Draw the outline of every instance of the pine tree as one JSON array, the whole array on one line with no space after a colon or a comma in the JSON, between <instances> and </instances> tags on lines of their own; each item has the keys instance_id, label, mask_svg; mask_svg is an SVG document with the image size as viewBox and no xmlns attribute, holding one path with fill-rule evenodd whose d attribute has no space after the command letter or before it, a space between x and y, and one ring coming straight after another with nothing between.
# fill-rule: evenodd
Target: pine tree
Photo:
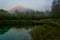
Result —
<instances>
[{"instance_id":1,"label":"pine tree","mask_svg":"<svg viewBox=\"0 0 60 40\"><path fill-rule=\"evenodd\" d=\"M60 16L60 0L53 0L52 7L52 15L51 13L52 17L59 18Z\"/></svg>"}]
</instances>

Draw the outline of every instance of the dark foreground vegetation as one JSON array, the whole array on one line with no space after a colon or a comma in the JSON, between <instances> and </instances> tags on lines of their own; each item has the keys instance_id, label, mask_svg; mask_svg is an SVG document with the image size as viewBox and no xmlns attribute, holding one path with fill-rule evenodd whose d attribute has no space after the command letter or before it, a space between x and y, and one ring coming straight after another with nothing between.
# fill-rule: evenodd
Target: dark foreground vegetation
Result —
<instances>
[{"instance_id":1,"label":"dark foreground vegetation","mask_svg":"<svg viewBox=\"0 0 60 40\"><path fill-rule=\"evenodd\" d=\"M36 26L32 29L31 33L30 33L32 37L32 40L60 40L60 26L49 24L43 24L45 25L40 25Z\"/></svg>"},{"instance_id":2,"label":"dark foreground vegetation","mask_svg":"<svg viewBox=\"0 0 60 40\"><path fill-rule=\"evenodd\" d=\"M41 25L42 24L36 25L32 28L32 29L30 33L32 38L32 40L60 40L60 18L58 19L49 19L41 20L40 22L44 23Z\"/></svg>"}]
</instances>

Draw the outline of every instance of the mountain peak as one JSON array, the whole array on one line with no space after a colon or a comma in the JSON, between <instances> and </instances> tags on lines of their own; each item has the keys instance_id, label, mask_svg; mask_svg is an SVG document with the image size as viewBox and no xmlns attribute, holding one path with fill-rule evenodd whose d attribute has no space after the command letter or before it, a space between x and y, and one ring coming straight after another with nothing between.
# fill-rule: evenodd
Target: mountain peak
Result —
<instances>
[{"instance_id":1,"label":"mountain peak","mask_svg":"<svg viewBox=\"0 0 60 40\"><path fill-rule=\"evenodd\" d=\"M22 6L13 6L15 7L11 7L6 9L7 11L14 10L21 10L25 8Z\"/></svg>"},{"instance_id":2,"label":"mountain peak","mask_svg":"<svg viewBox=\"0 0 60 40\"><path fill-rule=\"evenodd\" d=\"M20 12L24 12L29 11L29 12L33 10L32 9L26 8L25 8L22 6L16 6L14 7L9 10L7 10L11 13L15 13L16 11Z\"/></svg>"},{"instance_id":3,"label":"mountain peak","mask_svg":"<svg viewBox=\"0 0 60 40\"><path fill-rule=\"evenodd\" d=\"M24 9L24 7L22 6L16 6L13 8L11 8L17 10Z\"/></svg>"}]
</instances>

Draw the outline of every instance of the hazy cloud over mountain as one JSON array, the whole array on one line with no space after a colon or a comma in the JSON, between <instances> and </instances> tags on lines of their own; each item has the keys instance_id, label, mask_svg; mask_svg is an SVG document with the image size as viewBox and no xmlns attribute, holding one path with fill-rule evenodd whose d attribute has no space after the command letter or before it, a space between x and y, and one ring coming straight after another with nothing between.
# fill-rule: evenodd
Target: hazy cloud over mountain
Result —
<instances>
[{"instance_id":1,"label":"hazy cloud over mountain","mask_svg":"<svg viewBox=\"0 0 60 40\"><path fill-rule=\"evenodd\" d=\"M7 9L11 8L15 6L19 6L18 5L22 6L26 8L30 8L36 10L42 10L40 11L50 10L51 6L52 0L0 0L0 9Z\"/></svg>"}]
</instances>

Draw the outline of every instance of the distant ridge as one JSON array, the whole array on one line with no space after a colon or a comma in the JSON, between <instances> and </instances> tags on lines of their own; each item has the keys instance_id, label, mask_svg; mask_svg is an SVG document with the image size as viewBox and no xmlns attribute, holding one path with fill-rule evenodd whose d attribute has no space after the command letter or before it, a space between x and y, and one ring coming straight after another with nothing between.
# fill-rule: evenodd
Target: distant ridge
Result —
<instances>
[{"instance_id":1,"label":"distant ridge","mask_svg":"<svg viewBox=\"0 0 60 40\"><path fill-rule=\"evenodd\" d=\"M28 11L29 12L34 11L34 10L27 8L22 7L24 6L16 6L7 11L10 13L15 13L16 11L20 12L24 12Z\"/></svg>"}]
</instances>

